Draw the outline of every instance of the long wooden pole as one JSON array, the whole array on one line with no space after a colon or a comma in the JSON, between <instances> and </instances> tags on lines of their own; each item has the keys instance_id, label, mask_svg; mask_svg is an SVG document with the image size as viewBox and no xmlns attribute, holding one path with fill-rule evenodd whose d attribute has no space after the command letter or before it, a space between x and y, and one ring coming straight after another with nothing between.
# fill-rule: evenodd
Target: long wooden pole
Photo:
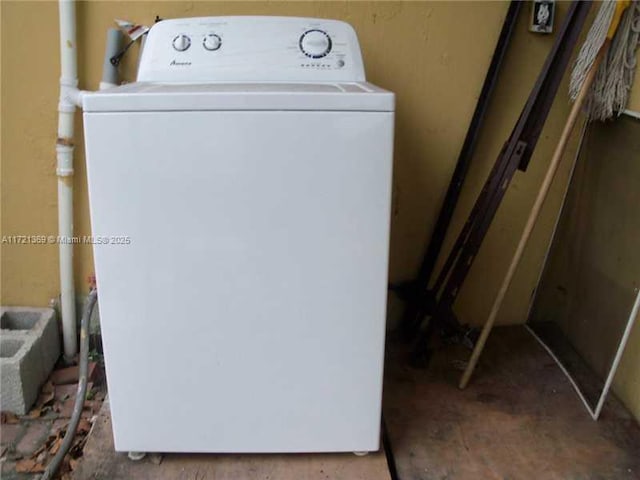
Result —
<instances>
[{"instance_id":1,"label":"long wooden pole","mask_svg":"<svg viewBox=\"0 0 640 480\"><path fill-rule=\"evenodd\" d=\"M611 42L607 39L601 48L588 73L581 89L574 103L546 172L545 176L513 257L491 309L488 319L484 325L480 336L476 344L468 364L459 383L459 388L464 389L467 385L480 357L509 287L541 210L566 148L567 144L594 79L598 68Z\"/></svg>"}]
</instances>

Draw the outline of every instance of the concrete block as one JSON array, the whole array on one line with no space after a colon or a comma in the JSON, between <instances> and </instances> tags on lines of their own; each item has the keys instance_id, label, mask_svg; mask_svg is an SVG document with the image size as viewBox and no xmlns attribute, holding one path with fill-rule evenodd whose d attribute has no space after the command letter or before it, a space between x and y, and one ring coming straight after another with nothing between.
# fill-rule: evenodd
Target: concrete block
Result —
<instances>
[{"instance_id":1,"label":"concrete block","mask_svg":"<svg viewBox=\"0 0 640 480\"><path fill-rule=\"evenodd\" d=\"M38 396L39 389L51 371L60 354L60 344L58 326L54 310L49 308L1 307L0 312L0 371L1 375L0 396L0 409L18 414L26 413Z\"/></svg>"},{"instance_id":2,"label":"concrete block","mask_svg":"<svg viewBox=\"0 0 640 480\"><path fill-rule=\"evenodd\" d=\"M15 338L8 338L3 334L0 338L0 371L1 375L0 396L0 409L22 415L26 413L37 398L42 379L42 369L41 356L34 337Z\"/></svg>"}]
</instances>

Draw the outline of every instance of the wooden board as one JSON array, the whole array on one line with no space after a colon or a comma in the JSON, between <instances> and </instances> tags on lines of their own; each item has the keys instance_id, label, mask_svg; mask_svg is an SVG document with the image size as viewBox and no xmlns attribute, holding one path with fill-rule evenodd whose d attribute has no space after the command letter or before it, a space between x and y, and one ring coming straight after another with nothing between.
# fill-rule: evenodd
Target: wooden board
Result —
<instances>
[{"instance_id":1,"label":"wooden board","mask_svg":"<svg viewBox=\"0 0 640 480\"><path fill-rule=\"evenodd\" d=\"M624 115L614 121L605 123L595 122L588 127L571 183L528 322L532 329L544 337L544 332L538 330L550 322L557 325L567 341L595 373L600 385L599 390L583 392L589 404L595 407L617 351L640 285L640 217L637 206L640 202L640 121ZM567 368L571 361L563 356L563 351L556 351L556 355Z\"/></svg>"},{"instance_id":2,"label":"wooden board","mask_svg":"<svg viewBox=\"0 0 640 480\"><path fill-rule=\"evenodd\" d=\"M384 452L372 453L363 457L358 457L351 453L333 454L230 455L194 454L164 454L159 465L154 464L149 456L138 462L130 461L125 453L116 453L114 449L108 400L105 402L90 434L80 463L73 476L74 480L161 480L165 479L178 480L225 480L229 479L264 480L274 479L309 480L390 480L386 459Z\"/></svg>"}]
</instances>

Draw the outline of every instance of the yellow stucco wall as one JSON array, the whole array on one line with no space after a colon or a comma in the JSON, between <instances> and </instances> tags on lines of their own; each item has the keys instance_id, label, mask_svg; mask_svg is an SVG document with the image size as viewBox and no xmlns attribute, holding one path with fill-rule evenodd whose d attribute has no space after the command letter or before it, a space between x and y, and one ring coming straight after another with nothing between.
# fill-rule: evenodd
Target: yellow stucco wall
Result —
<instances>
[{"instance_id":1,"label":"yellow stucco wall","mask_svg":"<svg viewBox=\"0 0 640 480\"><path fill-rule=\"evenodd\" d=\"M207 15L254 14L309 16L343 19L356 27L363 50L368 79L397 93L397 110L394 176L394 207L390 277L392 281L408 279L415 273L461 147L507 8L507 2L231 2L91 2L78 4L79 77L81 89L96 89L100 79L105 32L115 18L125 18L150 25L157 14L164 18ZM57 6L54 2L1 2L2 13L2 137L1 164L2 235L56 235L57 211L54 145L59 69ZM515 177L458 300L456 310L463 321L478 324L484 321L523 226L569 108L564 82L527 173ZM508 137L554 38L532 34L526 30L527 9L525 5L485 126L452 229L455 234L467 215L504 140ZM2 245L1 304L43 306L59 292L57 246ZM568 173L569 162L565 161L498 319L499 323L523 323L540 268ZM75 229L78 235L90 234L83 149L78 147L75 162ZM78 246L75 250L76 288L86 292L86 279L93 271L90 246ZM637 377L637 353L625 357L622 369ZM122 65L125 80L135 79L133 55ZM629 396L633 409L640 410L639 389ZM77 119L77 145L83 144L80 114ZM558 26L568 5L561 3L556 21ZM566 158L574 155L577 141L573 141ZM634 101L640 111L640 96L636 87Z\"/></svg>"},{"instance_id":2,"label":"yellow stucco wall","mask_svg":"<svg viewBox=\"0 0 640 480\"><path fill-rule=\"evenodd\" d=\"M620 364L613 383L613 390L617 395L629 408L635 417L640 421L640 312L637 317ZM628 109L640 115L640 69L636 69L634 81L629 100ZM636 52L636 58L640 58L640 52Z\"/></svg>"}]
</instances>

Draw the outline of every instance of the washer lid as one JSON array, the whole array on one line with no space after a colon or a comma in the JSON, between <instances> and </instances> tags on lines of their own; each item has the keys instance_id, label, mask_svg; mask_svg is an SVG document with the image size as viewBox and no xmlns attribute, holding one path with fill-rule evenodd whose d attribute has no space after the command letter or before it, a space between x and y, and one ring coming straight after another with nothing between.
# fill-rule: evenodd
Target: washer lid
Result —
<instances>
[{"instance_id":1,"label":"washer lid","mask_svg":"<svg viewBox=\"0 0 640 480\"><path fill-rule=\"evenodd\" d=\"M88 112L184 111L209 111L232 110L241 111L270 110L310 111L394 111L394 94L366 82L350 83L221 83L199 84L162 84L146 82L137 82L97 92L87 93L83 98L83 111Z\"/></svg>"}]
</instances>

